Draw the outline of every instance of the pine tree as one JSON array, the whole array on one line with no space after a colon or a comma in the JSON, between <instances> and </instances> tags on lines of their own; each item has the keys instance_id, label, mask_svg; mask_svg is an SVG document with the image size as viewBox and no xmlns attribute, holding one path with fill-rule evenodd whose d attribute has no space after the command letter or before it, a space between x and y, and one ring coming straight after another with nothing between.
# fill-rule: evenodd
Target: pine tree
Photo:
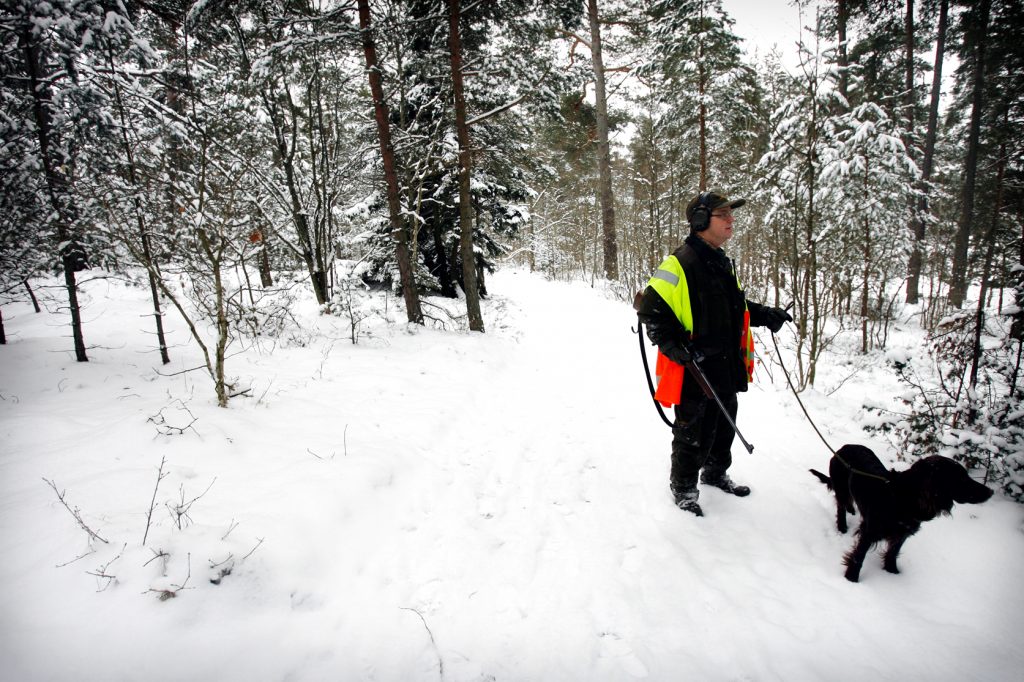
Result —
<instances>
[{"instance_id":1,"label":"pine tree","mask_svg":"<svg viewBox=\"0 0 1024 682\"><path fill-rule=\"evenodd\" d=\"M913 187L919 176L918 170L904 142L906 132L877 104L869 102L854 107L836 121L834 144L823 149L821 183L829 203L841 209L833 212L834 230L851 230L850 240L860 246L860 309L862 340L861 350L865 353L878 342L883 345L890 315L886 312L889 285L893 278L902 274L906 253L902 231L906 220L908 199L914 199ZM822 245L828 242L828 232L818 234L817 241ZM880 324L881 330L872 335L872 328Z\"/></svg>"},{"instance_id":2,"label":"pine tree","mask_svg":"<svg viewBox=\"0 0 1024 682\"><path fill-rule=\"evenodd\" d=\"M800 387L813 385L817 363L824 349L823 330L829 310L852 293L843 283L851 280L850 258L831 258L820 238L830 234L837 225L833 212L835 185L823 181L822 173L829 150L835 146L841 122L832 113L846 107L837 88L836 47L827 38L823 23L818 18L816 31L800 44L800 66L796 77L783 76L768 90L774 104L768 150L759 163L760 179L755 200L767 207L765 222L775 234L774 241L783 252L781 269L789 281L788 292L795 304L797 365L795 369ZM827 273L821 272L822 262L830 264Z\"/></svg>"},{"instance_id":3,"label":"pine tree","mask_svg":"<svg viewBox=\"0 0 1024 682\"><path fill-rule=\"evenodd\" d=\"M969 281L968 272L968 251L970 234L975 216L975 204L981 135L981 121L985 104L984 82L991 4L991 0L980 0L977 6L965 13L966 30L967 62L971 65L970 76L971 109L968 130L960 213L955 235L949 294L949 301L952 306L958 308L964 304Z\"/></svg>"},{"instance_id":4,"label":"pine tree","mask_svg":"<svg viewBox=\"0 0 1024 682\"><path fill-rule=\"evenodd\" d=\"M530 135L523 113L551 99L558 90L547 85L557 77L550 70L551 62L545 32L569 4L508 1L466 5L460 13L463 64L472 65L463 72L467 120L471 142L470 204L472 211L473 264L480 294L485 294L483 274L493 267L493 257L505 251L503 244L525 221L529 189L522 169ZM412 1L392 4L393 13L380 19L388 29L382 32L378 53L384 89L391 102L394 146L404 212L413 217L410 242L418 257L417 284L453 298L465 278L460 234L459 161L450 60L448 6L438 0ZM388 282L391 265L380 249L370 257L369 278Z\"/></svg>"},{"instance_id":5,"label":"pine tree","mask_svg":"<svg viewBox=\"0 0 1024 682\"><path fill-rule=\"evenodd\" d=\"M929 197L932 191L931 182L934 167L935 149L938 132L938 117L948 21L948 0L939 0L939 15L936 28L935 53L927 123L921 168L921 194L918 200L914 221L913 243L908 268L907 304L918 304L923 261L924 242L930 207Z\"/></svg>"},{"instance_id":6,"label":"pine tree","mask_svg":"<svg viewBox=\"0 0 1024 682\"><path fill-rule=\"evenodd\" d=\"M595 103L597 142L597 157L599 176L599 188L598 195L601 207L601 222L604 274L607 279L614 280L618 278L618 243L616 233L614 199L611 168L611 154L609 142L609 122L606 71L602 46L601 23L597 0L588 0L587 9L590 32L590 44L591 58L595 79Z\"/></svg>"},{"instance_id":7,"label":"pine tree","mask_svg":"<svg viewBox=\"0 0 1024 682\"><path fill-rule=\"evenodd\" d=\"M697 190L703 191L712 186L729 192L734 179L727 178L719 164L727 155L727 141L733 131L730 108L743 106L734 97L736 84L747 75L740 59L738 38L732 31L733 21L723 9L720 0L656 0L648 10L651 21L652 60L646 70L655 73L664 80L663 97L679 118L672 123L681 136L677 143L696 149Z\"/></svg>"},{"instance_id":8,"label":"pine tree","mask_svg":"<svg viewBox=\"0 0 1024 682\"><path fill-rule=\"evenodd\" d=\"M400 190L395 165L395 155L391 135L388 106L384 96L376 53L376 43L372 30L372 21L368 0L359 0L360 26L369 82L374 103L374 110L385 180L390 224L396 250L396 257L403 296L405 300L408 320L422 325L423 319L415 277L412 269L409 246L408 218L402 214Z\"/></svg>"},{"instance_id":9,"label":"pine tree","mask_svg":"<svg viewBox=\"0 0 1024 682\"><path fill-rule=\"evenodd\" d=\"M118 1L107 7L97 2L18 0L9 4L0 21L4 82L2 132L5 143L0 154L0 167L4 168L1 192L4 196L3 241L13 247L5 257L11 269L5 269L5 278L24 280L53 265L64 273L76 360L88 361L82 325L77 274L113 256L94 227L98 209L86 185L90 174L104 171L112 129L106 93L98 84L97 64L103 61L98 39L127 29L126 10Z\"/></svg>"}]
</instances>

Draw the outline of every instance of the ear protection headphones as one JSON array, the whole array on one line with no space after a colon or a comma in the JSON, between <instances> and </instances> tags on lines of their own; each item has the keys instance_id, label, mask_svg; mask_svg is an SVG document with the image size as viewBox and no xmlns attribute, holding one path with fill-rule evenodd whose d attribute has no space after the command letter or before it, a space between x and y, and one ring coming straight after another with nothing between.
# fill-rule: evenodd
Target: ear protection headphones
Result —
<instances>
[{"instance_id":1,"label":"ear protection headphones","mask_svg":"<svg viewBox=\"0 0 1024 682\"><path fill-rule=\"evenodd\" d=\"M701 232L705 230L710 226L711 210L708 205L711 196L711 192L705 191L700 194L698 198L697 204L691 214L690 221L691 229L695 232Z\"/></svg>"}]
</instances>

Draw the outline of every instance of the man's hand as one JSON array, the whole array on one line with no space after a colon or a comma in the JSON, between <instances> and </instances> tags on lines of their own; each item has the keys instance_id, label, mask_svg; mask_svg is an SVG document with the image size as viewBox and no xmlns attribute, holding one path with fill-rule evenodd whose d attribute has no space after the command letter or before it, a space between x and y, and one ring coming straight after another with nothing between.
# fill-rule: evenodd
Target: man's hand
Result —
<instances>
[{"instance_id":1,"label":"man's hand","mask_svg":"<svg viewBox=\"0 0 1024 682\"><path fill-rule=\"evenodd\" d=\"M786 322L792 322L794 318L785 310L777 307L767 309L764 314L766 326L774 333L778 332Z\"/></svg>"},{"instance_id":2,"label":"man's hand","mask_svg":"<svg viewBox=\"0 0 1024 682\"><path fill-rule=\"evenodd\" d=\"M660 348L661 352L671 361L681 365L685 365L692 362L700 362L703 358L703 354L688 343L684 343L678 344L665 345Z\"/></svg>"}]
</instances>

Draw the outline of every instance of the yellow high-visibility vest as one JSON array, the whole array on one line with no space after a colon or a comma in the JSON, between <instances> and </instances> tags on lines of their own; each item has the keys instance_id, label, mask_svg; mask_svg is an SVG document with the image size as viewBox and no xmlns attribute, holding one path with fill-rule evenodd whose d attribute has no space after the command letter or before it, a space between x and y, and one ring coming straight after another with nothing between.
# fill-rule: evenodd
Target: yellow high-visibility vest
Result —
<instances>
[{"instance_id":1,"label":"yellow high-visibility vest","mask_svg":"<svg viewBox=\"0 0 1024 682\"><path fill-rule=\"evenodd\" d=\"M687 332L693 335L694 330L692 309L686 275L678 258L673 254L666 258L648 282L648 286L655 290L668 305ZM655 398L666 407L680 403L684 371L683 367L665 357L659 350L656 366L658 385ZM744 302L744 312L741 336L739 340L741 352L746 370L748 382L753 380L754 358L753 340L750 330L750 321L749 310ZM742 287L737 279L737 286L742 292Z\"/></svg>"}]
</instances>

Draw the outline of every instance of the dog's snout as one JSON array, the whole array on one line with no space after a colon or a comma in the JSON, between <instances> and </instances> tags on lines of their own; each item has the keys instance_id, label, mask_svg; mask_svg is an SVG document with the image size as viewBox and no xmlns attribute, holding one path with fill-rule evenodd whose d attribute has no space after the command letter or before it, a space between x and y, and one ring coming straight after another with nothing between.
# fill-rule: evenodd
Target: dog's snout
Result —
<instances>
[{"instance_id":1,"label":"dog's snout","mask_svg":"<svg viewBox=\"0 0 1024 682\"><path fill-rule=\"evenodd\" d=\"M962 495L953 497L957 503L979 504L984 502L991 498L994 493L994 491L986 486L973 480L971 485L968 489L961 491Z\"/></svg>"}]
</instances>

